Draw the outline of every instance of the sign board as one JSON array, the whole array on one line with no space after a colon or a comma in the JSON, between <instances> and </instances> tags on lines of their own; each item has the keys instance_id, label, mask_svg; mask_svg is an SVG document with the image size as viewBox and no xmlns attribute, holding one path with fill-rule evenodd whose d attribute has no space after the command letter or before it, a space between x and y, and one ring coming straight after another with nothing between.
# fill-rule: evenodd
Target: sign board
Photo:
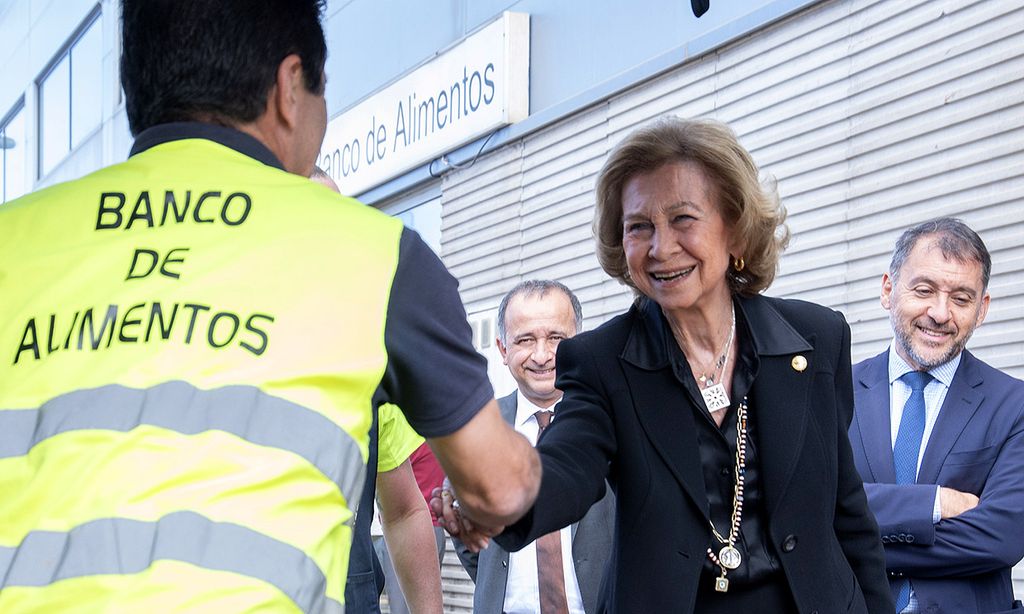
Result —
<instances>
[{"instance_id":1,"label":"sign board","mask_svg":"<svg viewBox=\"0 0 1024 614\"><path fill-rule=\"evenodd\" d=\"M335 180L344 195L357 195L410 169L500 127L525 119L529 112L529 14L506 12L499 18L354 106L329 122L317 164Z\"/></svg>"}]
</instances>

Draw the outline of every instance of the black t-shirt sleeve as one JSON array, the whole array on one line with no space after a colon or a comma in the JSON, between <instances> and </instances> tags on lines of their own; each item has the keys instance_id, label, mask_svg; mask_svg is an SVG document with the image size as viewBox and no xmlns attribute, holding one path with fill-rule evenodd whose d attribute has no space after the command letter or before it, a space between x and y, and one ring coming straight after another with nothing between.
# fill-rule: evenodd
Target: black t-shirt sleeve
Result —
<instances>
[{"instance_id":1,"label":"black t-shirt sleeve","mask_svg":"<svg viewBox=\"0 0 1024 614\"><path fill-rule=\"evenodd\" d=\"M390 295L385 331L385 344L388 355L388 364L380 387L378 399L399 405L412 427L425 438L449 435L462 427L494 396L487 372L487 361L472 347L472 334L458 290L458 283L416 232L404 228L400 242L398 264Z\"/></svg>"}]
</instances>

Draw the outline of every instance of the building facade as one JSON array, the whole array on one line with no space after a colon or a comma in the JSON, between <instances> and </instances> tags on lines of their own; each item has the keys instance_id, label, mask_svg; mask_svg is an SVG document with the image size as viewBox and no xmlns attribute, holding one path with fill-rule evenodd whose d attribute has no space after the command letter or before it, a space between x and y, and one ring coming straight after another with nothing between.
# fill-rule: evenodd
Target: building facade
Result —
<instances>
[{"instance_id":1,"label":"building facade","mask_svg":"<svg viewBox=\"0 0 1024 614\"><path fill-rule=\"evenodd\" d=\"M331 123L321 160L345 190L353 159L390 164L411 134L423 135L420 150L348 191L366 203L400 217L423 234L459 280L478 349L488 356L498 395L514 387L494 349L494 313L501 295L521 279L557 278L578 292L589 329L627 308L632 296L602 272L595 257L591 229L596 175L609 150L633 128L666 114L713 117L730 123L766 175L776 180L793 236L769 294L811 300L843 311L852 326L854 361L882 352L891 336L887 313L879 306L880 283L894 240L905 227L943 214L961 217L981 234L993 255L992 310L968 346L979 358L1024 379L1024 18L1024 0L763 0L746 4L712 0L703 16L679 0L556 2L549 0L328 1L325 25L329 45L327 98ZM125 157L131 144L118 77L118 5L113 0L0 0L0 107L1 203L34 188L75 177ZM455 104L469 117L473 101L483 111L491 80L494 100L506 89L511 97L503 114L463 130ZM445 568L446 608L469 611L471 585L451 564ZM504 29L498 42L490 29L510 13L529 30ZM341 126L370 124L348 140ZM349 144L347 168L340 157Z\"/></svg>"}]
</instances>

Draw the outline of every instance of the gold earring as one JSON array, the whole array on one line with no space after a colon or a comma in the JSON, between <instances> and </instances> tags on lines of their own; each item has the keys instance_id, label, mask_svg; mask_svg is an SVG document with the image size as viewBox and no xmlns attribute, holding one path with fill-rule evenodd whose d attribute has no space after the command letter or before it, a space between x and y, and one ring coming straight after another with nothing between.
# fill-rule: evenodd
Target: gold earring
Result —
<instances>
[{"instance_id":1,"label":"gold earring","mask_svg":"<svg viewBox=\"0 0 1024 614\"><path fill-rule=\"evenodd\" d=\"M736 272L741 272L745 267L745 260L741 257L739 258L735 258L733 262L733 267Z\"/></svg>"}]
</instances>

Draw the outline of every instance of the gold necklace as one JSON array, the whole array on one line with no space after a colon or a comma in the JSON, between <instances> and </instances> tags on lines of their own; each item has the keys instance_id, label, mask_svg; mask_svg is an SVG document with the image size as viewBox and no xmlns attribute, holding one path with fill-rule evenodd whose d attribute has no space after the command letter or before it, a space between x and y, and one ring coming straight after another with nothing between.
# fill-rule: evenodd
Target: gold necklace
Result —
<instances>
[{"instance_id":1,"label":"gold necklace","mask_svg":"<svg viewBox=\"0 0 1024 614\"><path fill-rule=\"evenodd\" d=\"M737 409L737 434L735 464L735 473L733 506L728 538L723 538L709 518L709 522L713 536L723 546L716 555L711 547L707 547L707 554L712 563L719 566L721 570L721 576L715 579L715 591L720 592L728 592L729 581L726 577L727 571L737 569L742 563L742 555L735 545L740 533L744 495L747 433L747 420L748 414L747 397L743 397Z\"/></svg>"}]
</instances>

